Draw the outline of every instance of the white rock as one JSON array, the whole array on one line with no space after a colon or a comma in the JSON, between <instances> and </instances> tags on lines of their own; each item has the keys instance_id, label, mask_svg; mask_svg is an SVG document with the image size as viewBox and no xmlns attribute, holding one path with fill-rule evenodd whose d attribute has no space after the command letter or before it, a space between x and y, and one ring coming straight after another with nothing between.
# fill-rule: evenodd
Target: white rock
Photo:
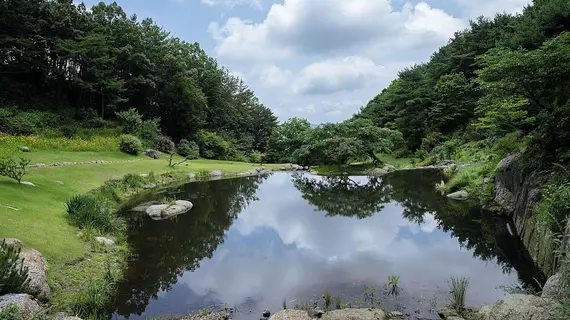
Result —
<instances>
[{"instance_id":1,"label":"white rock","mask_svg":"<svg viewBox=\"0 0 570 320\"><path fill-rule=\"evenodd\" d=\"M213 170L215 171L211 171L209 174L210 177L218 177L223 175L223 172L220 170Z\"/></svg>"},{"instance_id":2,"label":"white rock","mask_svg":"<svg viewBox=\"0 0 570 320\"><path fill-rule=\"evenodd\" d=\"M0 297L0 310L3 310L12 305L17 306L18 312L17 319L30 319L34 318L37 314L41 312L42 310L40 306L36 300L31 296L27 294L8 294Z\"/></svg>"},{"instance_id":3,"label":"white rock","mask_svg":"<svg viewBox=\"0 0 570 320\"><path fill-rule=\"evenodd\" d=\"M96 237L95 240L100 244L108 246L111 246L115 245L115 241L114 241L111 239L104 237Z\"/></svg>"},{"instance_id":4,"label":"white rock","mask_svg":"<svg viewBox=\"0 0 570 320\"><path fill-rule=\"evenodd\" d=\"M25 185L33 187L37 187L36 185L31 182L25 181L21 181L21 184L24 185Z\"/></svg>"},{"instance_id":5,"label":"white rock","mask_svg":"<svg viewBox=\"0 0 570 320\"><path fill-rule=\"evenodd\" d=\"M162 220L171 218L178 215L183 214L189 211L193 206L192 202L181 200L176 200L175 204L169 205L165 204L157 205L153 205L147 208L146 211L147 215L154 220Z\"/></svg>"},{"instance_id":6,"label":"white rock","mask_svg":"<svg viewBox=\"0 0 570 320\"><path fill-rule=\"evenodd\" d=\"M469 199L469 195L467 191L463 190L448 194L447 197L454 200L462 201L465 201Z\"/></svg>"},{"instance_id":7,"label":"white rock","mask_svg":"<svg viewBox=\"0 0 570 320\"><path fill-rule=\"evenodd\" d=\"M24 292L30 294L39 299L44 300L48 299L51 295L51 290L47 282L46 271L48 266L47 261L39 251L28 248L21 251L20 258L23 259L23 265L28 268L28 276L29 282Z\"/></svg>"}]
</instances>

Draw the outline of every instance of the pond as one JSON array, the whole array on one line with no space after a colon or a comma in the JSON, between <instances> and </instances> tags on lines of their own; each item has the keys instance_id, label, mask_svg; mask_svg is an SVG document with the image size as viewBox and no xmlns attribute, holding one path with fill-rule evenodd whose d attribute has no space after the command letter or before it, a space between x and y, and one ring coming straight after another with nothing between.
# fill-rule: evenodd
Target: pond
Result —
<instances>
[{"instance_id":1,"label":"pond","mask_svg":"<svg viewBox=\"0 0 570 320\"><path fill-rule=\"evenodd\" d=\"M155 221L140 214L125 212L129 219L128 240L133 252L125 278L121 283L111 311L114 318L139 318L180 315L210 307L218 309L223 305L236 309L232 319L260 319L262 309L281 310L284 299L289 308L315 301L322 305L322 296L325 291L353 306L370 304L364 297L365 287L376 286L377 303L384 308L403 311L411 318L437 318L433 310L446 304L449 294L448 281L452 276L470 278L466 304L473 306L493 303L505 295L504 286L520 285L531 288L539 276L526 250L506 219L463 202L455 202L436 193L433 185L442 179L439 172L421 171L395 172L383 178L367 177L320 177L307 174L276 173L266 176L192 183L164 190L144 200L176 199L189 200L195 205L191 211L172 220ZM399 276L399 295L387 294L385 288L389 276Z\"/></svg>"}]
</instances>

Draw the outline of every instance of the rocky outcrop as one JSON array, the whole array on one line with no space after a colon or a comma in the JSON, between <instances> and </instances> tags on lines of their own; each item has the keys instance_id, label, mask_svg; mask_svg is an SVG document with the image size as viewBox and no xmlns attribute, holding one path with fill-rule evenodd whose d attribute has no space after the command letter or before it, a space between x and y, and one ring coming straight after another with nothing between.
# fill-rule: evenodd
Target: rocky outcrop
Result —
<instances>
[{"instance_id":1,"label":"rocky outcrop","mask_svg":"<svg viewBox=\"0 0 570 320\"><path fill-rule=\"evenodd\" d=\"M327 312L323 314L319 313L321 319L330 320L383 320L388 318L382 310L378 309L343 309L341 310L336 310ZM320 317L311 313L311 311L297 310L292 310L288 309L279 312L272 316L269 320L306 320L317 319Z\"/></svg>"},{"instance_id":2,"label":"rocky outcrop","mask_svg":"<svg viewBox=\"0 0 570 320\"><path fill-rule=\"evenodd\" d=\"M559 272L549 278L543 287L541 297L546 298L555 298L564 296L566 292L570 288L568 284L568 280L563 278L563 274Z\"/></svg>"},{"instance_id":3,"label":"rocky outcrop","mask_svg":"<svg viewBox=\"0 0 570 320\"><path fill-rule=\"evenodd\" d=\"M46 273L48 265L46 260L41 253L34 249L27 248L21 251L20 256L23 260L23 264L28 270L28 277L29 281L27 286L24 290L24 293L28 293L41 300L47 300L51 295L51 290L47 281Z\"/></svg>"},{"instance_id":4,"label":"rocky outcrop","mask_svg":"<svg viewBox=\"0 0 570 320\"><path fill-rule=\"evenodd\" d=\"M7 294L9 295L0 296L0 312L4 311L11 306L17 306L17 319L31 319L39 313L43 311L37 301L31 296L27 294Z\"/></svg>"},{"instance_id":5,"label":"rocky outcrop","mask_svg":"<svg viewBox=\"0 0 570 320\"><path fill-rule=\"evenodd\" d=\"M497 319L506 320L562 320L561 306L556 300L529 295L515 294L511 295L508 295L503 299L492 305L485 306L478 311L477 316L482 320L493 320Z\"/></svg>"},{"instance_id":6,"label":"rocky outcrop","mask_svg":"<svg viewBox=\"0 0 570 320\"><path fill-rule=\"evenodd\" d=\"M469 195L467 191L465 190L461 190L447 195L448 198L455 200L461 201L465 201L469 199Z\"/></svg>"},{"instance_id":7,"label":"rocky outcrop","mask_svg":"<svg viewBox=\"0 0 570 320\"><path fill-rule=\"evenodd\" d=\"M495 187L494 200L503 210L503 214L510 216L513 220L516 230L512 230L517 233L523 241L524 244L528 249L531 256L543 272L548 275L552 272L553 253L555 249L555 245L554 236L547 227L537 222L533 210L535 206L541 199L541 187L546 181L548 175L544 172L537 172L525 173L522 161L522 156L519 154L515 154L503 159L498 165L495 171Z\"/></svg>"},{"instance_id":8,"label":"rocky outcrop","mask_svg":"<svg viewBox=\"0 0 570 320\"><path fill-rule=\"evenodd\" d=\"M190 201L178 200L173 204L169 204L153 205L149 206L146 210L147 215L154 220L163 220L171 218L185 213L192 209L193 205Z\"/></svg>"},{"instance_id":9,"label":"rocky outcrop","mask_svg":"<svg viewBox=\"0 0 570 320\"><path fill-rule=\"evenodd\" d=\"M310 168L307 166L302 166L295 164L288 164L280 168L280 171L308 171Z\"/></svg>"}]
</instances>

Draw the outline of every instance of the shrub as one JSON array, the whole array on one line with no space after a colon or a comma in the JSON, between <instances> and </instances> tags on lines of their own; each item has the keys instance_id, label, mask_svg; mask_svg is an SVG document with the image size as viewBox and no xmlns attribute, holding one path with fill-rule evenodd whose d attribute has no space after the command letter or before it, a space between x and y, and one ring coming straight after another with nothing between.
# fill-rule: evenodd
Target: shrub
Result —
<instances>
[{"instance_id":1,"label":"shrub","mask_svg":"<svg viewBox=\"0 0 570 320\"><path fill-rule=\"evenodd\" d=\"M109 122L101 118L97 117L96 118L90 119L84 122L85 127L90 128L104 128L109 126L110 124Z\"/></svg>"},{"instance_id":2,"label":"shrub","mask_svg":"<svg viewBox=\"0 0 570 320\"><path fill-rule=\"evenodd\" d=\"M20 251L21 250L8 245L3 239L0 243L0 296L8 293L21 292L28 282L28 269L23 265L23 261L19 257Z\"/></svg>"},{"instance_id":3,"label":"shrub","mask_svg":"<svg viewBox=\"0 0 570 320\"><path fill-rule=\"evenodd\" d=\"M199 155L199 149L198 145L194 142L193 141L191 142L185 139L182 139L179 143L177 149L178 154L187 158L188 159L197 159Z\"/></svg>"},{"instance_id":4,"label":"shrub","mask_svg":"<svg viewBox=\"0 0 570 320\"><path fill-rule=\"evenodd\" d=\"M11 178L15 180L19 183L21 183L21 180L26 173L26 166L30 164L30 160L26 158L20 158L19 163L12 159L13 158L9 158L4 160L0 160L0 176L5 176Z\"/></svg>"},{"instance_id":5,"label":"shrub","mask_svg":"<svg viewBox=\"0 0 570 320\"><path fill-rule=\"evenodd\" d=\"M97 199L88 195L79 195L73 197L66 202L67 212L70 223L75 226L82 229L88 228L92 228L104 233L108 233L113 234L123 229L123 221L113 213L107 202L101 199Z\"/></svg>"},{"instance_id":6,"label":"shrub","mask_svg":"<svg viewBox=\"0 0 570 320\"><path fill-rule=\"evenodd\" d=\"M210 159L222 159L220 160L230 159L232 155L235 151L233 148L232 144L216 133L207 131L200 131L198 135L198 143L200 147L200 152L203 157Z\"/></svg>"},{"instance_id":7,"label":"shrub","mask_svg":"<svg viewBox=\"0 0 570 320\"><path fill-rule=\"evenodd\" d=\"M139 175L130 173L124 176L122 180L122 187L124 191L126 191L130 189L133 190L137 190L141 188L144 185L145 179Z\"/></svg>"},{"instance_id":8,"label":"shrub","mask_svg":"<svg viewBox=\"0 0 570 320\"><path fill-rule=\"evenodd\" d=\"M170 154L175 152L175 144L169 137L161 135L155 139L155 148L162 152Z\"/></svg>"},{"instance_id":9,"label":"shrub","mask_svg":"<svg viewBox=\"0 0 570 320\"><path fill-rule=\"evenodd\" d=\"M130 154L137 155L142 151L142 144L140 140L136 137L132 135L121 135L119 138L119 147L120 151Z\"/></svg>"},{"instance_id":10,"label":"shrub","mask_svg":"<svg viewBox=\"0 0 570 320\"><path fill-rule=\"evenodd\" d=\"M140 137L146 144L151 145L157 138L161 134L160 125L160 118L154 118L152 119L143 121L140 127L139 134Z\"/></svg>"},{"instance_id":11,"label":"shrub","mask_svg":"<svg viewBox=\"0 0 570 320\"><path fill-rule=\"evenodd\" d=\"M125 111L117 112L115 113L122 127L123 133L128 134L137 134L140 130L143 122L142 117L134 107L130 109Z\"/></svg>"},{"instance_id":12,"label":"shrub","mask_svg":"<svg viewBox=\"0 0 570 320\"><path fill-rule=\"evenodd\" d=\"M83 318L88 319L101 319L105 318L107 306L115 291L115 284L113 279L91 279L89 282L85 291L78 294L75 299L72 309L74 313Z\"/></svg>"},{"instance_id":13,"label":"shrub","mask_svg":"<svg viewBox=\"0 0 570 320\"><path fill-rule=\"evenodd\" d=\"M252 152L250 155L250 162L262 164L265 160L266 156L266 154L257 152Z\"/></svg>"},{"instance_id":14,"label":"shrub","mask_svg":"<svg viewBox=\"0 0 570 320\"><path fill-rule=\"evenodd\" d=\"M62 126L61 129L60 129L63 136L69 139L71 138L77 133L78 129L75 125L64 125L66 126Z\"/></svg>"}]
</instances>

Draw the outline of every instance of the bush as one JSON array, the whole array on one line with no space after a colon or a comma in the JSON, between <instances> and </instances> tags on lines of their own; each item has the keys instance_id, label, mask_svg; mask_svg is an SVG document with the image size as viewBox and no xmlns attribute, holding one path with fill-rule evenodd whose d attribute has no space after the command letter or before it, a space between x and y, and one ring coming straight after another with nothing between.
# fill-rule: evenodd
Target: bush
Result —
<instances>
[{"instance_id":1,"label":"bush","mask_svg":"<svg viewBox=\"0 0 570 320\"><path fill-rule=\"evenodd\" d=\"M250 155L250 162L262 164L265 160L266 156L266 154L257 152L252 152Z\"/></svg>"},{"instance_id":2,"label":"bush","mask_svg":"<svg viewBox=\"0 0 570 320\"><path fill-rule=\"evenodd\" d=\"M5 240L0 241L0 296L8 293L21 292L28 282L28 269L23 265L23 261L19 258L20 250L6 244Z\"/></svg>"},{"instance_id":3,"label":"bush","mask_svg":"<svg viewBox=\"0 0 570 320\"><path fill-rule=\"evenodd\" d=\"M200 152L203 157L210 159L219 159L223 160L230 159L235 151L233 148L232 144L216 133L207 131L200 131L198 135L198 141L200 148Z\"/></svg>"},{"instance_id":4,"label":"bush","mask_svg":"<svg viewBox=\"0 0 570 320\"><path fill-rule=\"evenodd\" d=\"M137 134L140 130L143 122L142 117L134 107L126 111L117 112L115 113L122 127L123 133L128 134Z\"/></svg>"},{"instance_id":5,"label":"bush","mask_svg":"<svg viewBox=\"0 0 570 320\"><path fill-rule=\"evenodd\" d=\"M155 148L162 152L169 154L170 154L174 153L175 149L175 144L169 137L161 135L155 139Z\"/></svg>"},{"instance_id":6,"label":"bush","mask_svg":"<svg viewBox=\"0 0 570 320\"><path fill-rule=\"evenodd\" d=\"M15 109L0 108L0 131L13 135L30 135L37 134L41 130L55 127L59 123L61 123L59 116L46 112L36 111L26 112Z\"/></svg>"},{"instance_id":7,"label":"bush","mask_svg":"<svg viewBox=\"0 0 570 320\"><path fill-rule=\"evenodd\" d=\"M17 305L10 305L4 309L0 309L0 320L18 320L19 318L19 309Z\"/></svg>"},{"instance_id":8,"label":"bush","mask_svg":"<svg viewBox=\"0 0 570 320\"><path fill-rule=\"evenodd\" d=\"M89 282L85 291L78 294L72 306L74 313L83 318L88 319L105 319L108 305L115 292L115 286L114 279L91 279Z\"/></svg>"},{"instance_id":9,"label":"bush","mask_svg":"<svg viewBox=\"0 0 570 320\"><path fill-rule=\"evenodd\" d=\"M161 134L160 125L160 118L154 118L152 119L143 121L140 127L139 134L140 137L146 144L151 145L157 138Z\"/></svg>"},{"instance_id":10,"label":"bush","mask_svg":"<svg viewBox=\"0 0 570 320\"><path fill-rule=\"evenodd\" d=\"M194 142L193 141L191 142L185 139L182 139L179 143L177 149L178 154L187 158L188 159L197 159L199 155L199 149L198 145Z\"/></svg>"},{"instance_id":11,"label":"bush","mask_svg":"<svg viewBox=\"0 0 570 320\"><path fill-rule=\"evenodd\" d=\"M541 222L545 223L554 234L563 234L566 223L570 216L570 182L563 183L546 185L543 189L542 198L538 205L535 208L538 214L537 216Z\"/></svg>"},{"instance_id":12,"label":"bush","mask_svg":"<svg viewBox=\"0 0 570 320\"><path fill-rule=\"evenodd\" d=\"M97 118L90 119L84 122L85 127L90 128L98 129L100 128L104 128L110 126L110 123L107 121L101 118L97 117Z\"/></svg>"},{"instance_id":13,"label":"bush","mask_svg":"<svg viewBox=\"0 0 570 320\"><path fill-rule=\"evenodd\" d=\"M120 151L130 154L137 155L142 151L142 144L140 140L136 137L132 135L121 135L119 138L119 147Z\"/></svg>"},{"instance_id":14,"label":"bush","mask_svg":"<svg viewBox=\"0 0 570 320\"><path fill-rule=\"evenodd\" d=\"M101 199L97 199L88 195L79 195L71 198L66 203L68 217L71 224L81 229L92 228L97 230L105 234L112 234L124 229L123 221L113 213L107 202Z\"/></svg>"},{"instance_id":15,"label":"bush","mask_svg":"<svg viewBox=\"0 0 570 320\"><path fill-rule=\"evenodd\" d=\"M3 160L0 160L0 176L5 176L11 178L15 180L19 183L21 183L21 180L26 173L26 166L30 164L30 160L26 158L20 158L19 163L15 163L17 162L11 158Z\"/></svg>"},{"instance_id":16,"label":"bush","mask_svg":"<svg viewBox=\"0 0 570 320\"><path fill-rule=\"evenodd\" d=\"M69 139L70 139L77 133L78 129L75 125L65 125L67 126L62 126L60 130L63 136Z\"/></svg>"}]
</instances>

